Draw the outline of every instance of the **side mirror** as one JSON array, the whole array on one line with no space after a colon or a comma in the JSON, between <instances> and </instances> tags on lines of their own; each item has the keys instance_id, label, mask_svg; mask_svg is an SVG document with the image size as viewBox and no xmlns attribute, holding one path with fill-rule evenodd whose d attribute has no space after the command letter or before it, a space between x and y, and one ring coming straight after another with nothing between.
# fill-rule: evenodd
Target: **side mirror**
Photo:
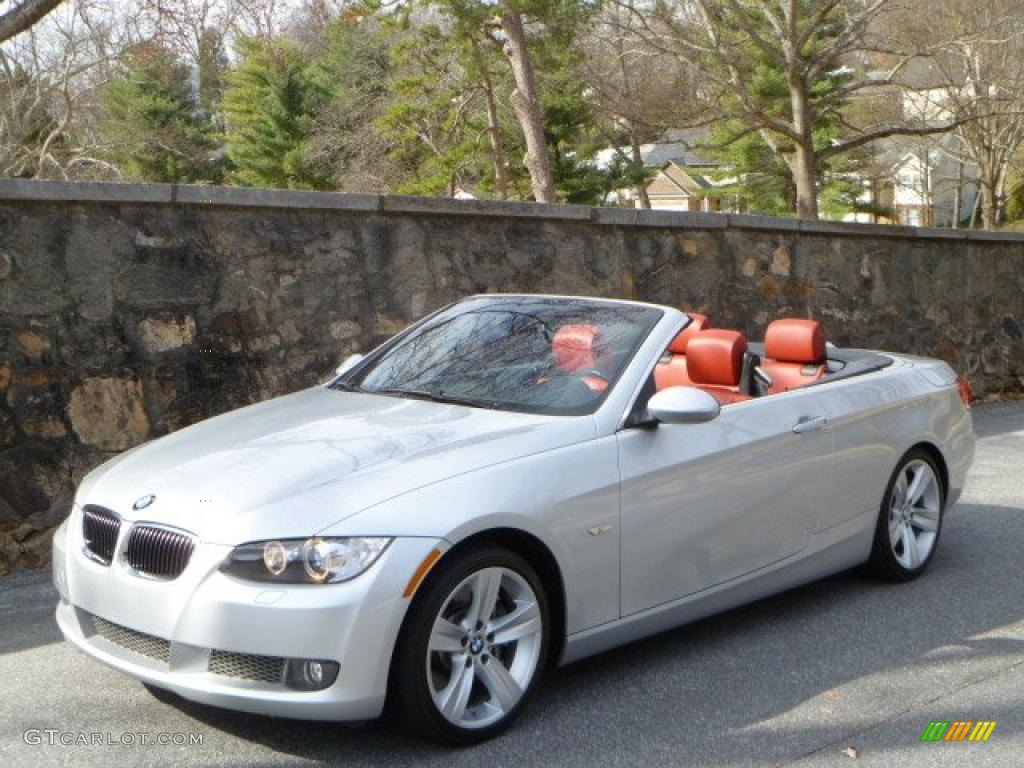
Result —
<instances>
[{"instance_id":1,"label":"side mirror","mask_svg":"<svg viewBox=\"0 0 1024 768\"><path fill-rule=\"evenodd\" d=\"M716 418L720 412L720 405L717 399L701 389L687 386L673 386L662 390L653 395L648 402L647 413L656 421L667 424L694 424L707 422Z\"/></svg>"},{"instance_id":2,"label":"side mirror","mask_svg":"<svg viewBox=\"0 0 1024 768\"><path fill-rule=\"evenodd\" d=\"M358 354L353 354L344 359L340 365L336 368L335 373L336 376L340 376L350 370L363 360L365 355L356 353Z\"/></svg>"}]
</instances>

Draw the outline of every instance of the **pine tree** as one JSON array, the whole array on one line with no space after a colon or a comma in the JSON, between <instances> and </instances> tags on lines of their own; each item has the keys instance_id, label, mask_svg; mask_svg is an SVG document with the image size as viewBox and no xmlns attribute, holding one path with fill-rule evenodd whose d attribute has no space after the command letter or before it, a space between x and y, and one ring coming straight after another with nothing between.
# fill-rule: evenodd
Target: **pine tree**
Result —
<instances>
[{"instance_id":1,"label":"pine tree","mask_svg":"<svg viewBox=\"0 0 1024 768\"><path fill-rule=\"evenodd\" d=\"M746 120L730 119L715 123L710 130L704 153L724 163L726 168L715 175L721 179L729 178L731 183L715 188L714 195L729 195L738 199L742 210L753 213L782 216L791 215L799 209L799 193L791 159L787 159L796 147L783 139L774 139L771 145L756 124ZM813 106L814 123L811 127L811 144L815 164L811 171L817 182L815 208L830 218L842 218L843 214L870 209L857 201L862 190L855 173L869 161L870 147L861 147L840 155L828 153L844 136L844 115L848 116L848 99L845 95L854 76L853 71L833 61L828 69L819 73L810 85L807 97ZM745 52L749 59L746 86L748 99L753 99L767 120L793 120L788 77L780 63L755 46ZM741 111L740 94L728 94L721 98L728 111ZM748 23L756 30L767 23L761 16L752 13ZM826 29L813 37L808 46L830 40Z\"/></svg>"},{"instance_id":2,"label":"pine tree","mask_svg":"<svg viewBox=\"0 0 1024 768\"><path fill-rule=\"evenodd\" d=\"M331 171L339 188L372 191L382 189L382 176L387 175L386 147L376 123L389 96L389 79L391 68L389 40L376 21L360 16L345 16L332 20L321 30L315 46L311 46L312 63L308 74L320 91L331 95L317 108L306 162L318 164Z\"/></svg>"},{"instance_id":3,"label":"pine tree","mask_svg":"<svg viewBox=\"0 0 1024 768\"><path fill-rule=\"evenodd\" d=\"M318 111L332 95L326 84L312 75L309 63L295 44L284 39L264 40L243 37L238 43L239 62L228 77L223 102L227 127L229 155L235 167L230 177L240 185L300 189L332 189L335 185L331 169L310 160L310 138Z\"/></svg>"},{"instance_id":4,"label":"pine tree","mask_svg":"<svg viewBox=\"0 0 1024 768\"><path fill-rule=\"evenodd\" d=\"M395 191L406 194L451 195L458 189L480 194L495 188L493 141L488 139L487 94L480 73L482 67L500 72L495 65L503 65L494 46L485 46L468 35L460 24L451 29L435 24L424 24L412 30L403 31L392 53L393 78L390 84L392 97L379 123L390 140L389 158L397 167L402 179ZM499 122L500 146L504 147L516 140ZM503 96L510 90L508 83L491 76L491 87L501 88ZM480 35L479 29L469 34Z\"/></svg>"},{"instance_id":5,"label":"pine tree","mask_svg":"<svg viewBox=\"0 0 1024 768\"><path fill-rule=\"evenodd\" d=\"M223 179L226 164L219 135L208 115L202 110L190 67L177 60L171 51L154 43L138 45L125 56L121 73L108 85L105 96L106 119L102 122L102 131L109 146L110 159L129 178L149 182L220 183Z\"/></svg>"}]
</instances>

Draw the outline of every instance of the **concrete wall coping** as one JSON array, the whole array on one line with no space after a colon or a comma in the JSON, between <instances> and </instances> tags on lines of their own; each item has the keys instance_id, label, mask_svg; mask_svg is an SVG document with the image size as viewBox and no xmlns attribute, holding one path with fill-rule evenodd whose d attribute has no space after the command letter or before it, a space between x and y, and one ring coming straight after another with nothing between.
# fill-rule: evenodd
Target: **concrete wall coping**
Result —
<instances>
[{"instance_id":1,"label":"concrete wall coping","mask_svg":"<svg viewBox=\"0 0 1024 768\"><path fill-rule=\"evenodd\" d=\"M373 212L383 213L544 219L549 220L589 221L608 226L670 228L705 230L731 228L805 233L812 236L860 236L907 239L977 240L1013 243L1024 242L1024 232L961 230L811 220L740 214L706 213L517 202L290 190L167 184L43 181L20 179L0 179L0 201L74 202L104 204L166 204Z\"/></svg>"}]
</instances>

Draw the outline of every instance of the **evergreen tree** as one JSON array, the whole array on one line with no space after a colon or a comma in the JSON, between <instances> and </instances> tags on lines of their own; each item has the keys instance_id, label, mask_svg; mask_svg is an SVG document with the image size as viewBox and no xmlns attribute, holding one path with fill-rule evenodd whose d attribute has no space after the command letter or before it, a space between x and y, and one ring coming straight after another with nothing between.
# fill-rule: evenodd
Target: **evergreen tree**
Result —
<instances>
[{"instance_id":1,"label":"evergreen tree","mask_svg":"<svg viewBox=\"0 0 1024 768\"><path fill-rule=\"evenodd\" d=\"M731 119L714 123L709 132L706 154L724 163L728 168L714 175L721 179L728 178L731 182L714 190L715 195L725 194L739 199L741 210L753 213L782 216L791 215L798 210L798 188L788 156L794 150L790 144L777 139L772 146L755 124L745 120ZM862 146L839 156L828 151L843 139L845 113L849 104L845 94L854 76L853 70L835 64L827 71L821 72L811 85L808 96L812 104L815 121L811 130L814 165L813 176L818 179L816 204L827 217L837 219L848 213L869 209L858 201L862 189L854 175L869 161L870 149ZM747 82L748 98L755 99L767 120L791 121L790 85L781 63L754 45L745 53L751 59ZM722 97L727 110L740 111L740 94L729 94ZM808 45L819 44L818 38L830 40L828 29L811 38ZM767 22L755 12L749 22L756 29Z\"/></svg>"},{"instance_id":2,"label":"evergreen tree","mask_svg":"<svg viewBox=\"0 0 1024 768\"><path fill-rule=\"evenodd\" d=\"M359 16L344 16L328 22L319 35L315 46L311 46L312 56L309 77L321 92L329 95L319 106L314 120L307 160L330 170L339 189L380 190L387 160L376 121L382 112L390 91L391 54L388 37L374 20Z\"/></svg>"},{"instance_id":3,"label":"evergreen tree","mask_svg":"<svg viewBox=\"0 0 1024 768\"><path fill-rule=\"evenodd\" d=\"M409 14L400 19L405 26L402 42L394 47L393 97L381 124L394 141L390 155L408 179L397 191L421 194L452 194L457 188L504 198L537 196L537 179L527 172L528 155L523 116L513 109L518 86L502 43L504 38L495 16L503 7L527 14L533 20L528 37L531 65L539 95L543 142L558 200L592 205L603 201L610 192L630 183L625 180L631 170L620 163L606 169L598 168L593 157L608 141L597 129L596 116L585 96L588 85L581 71L582 54L577 44L578 34L594 7L584 0L503 0L498 6L478 0L422 0L439 17L437 22L413 24ZM420 6L410 5L408 13Z\"/></svg>"},{"instance_id":4,"label":"evergreen tree","mask_svg":"<svg viewBox=\"0 0 1024 768\"><path fill-rule=\"evenodd\" d=\"M240 185L285 188L330 189L335 186L331 169L310 159L310 140L317 113L332 95L327 85L311 71L310 64L295 44L283 39L262 40L244 37L238 43L239 62L228 77L223 101L227 130L229 155L235 167L230 177Z\"/></svg>"},{"instance_id":5,"label":"evergreen tree","mask_svg":"<svg viewBox=\"0 0 1024 768\"><path fill-rule=\"evenodd\" d=\"M403 31L393 50L394 76L390 84L392 97L379 123L391 140L389 155L403 179L396 188L398 193L435 195L452 194L458 189L484 195L495 187L493 145L488 139L487 98L480 76L483 66L491 76L491 87L501 91L497 98L504 99L510 90L507 78L503 78L497 48L467 35L463 26L457 24L454 30L437 24L425 24ZM501 147L516 145L516 136L499 122Z\"/></svg>"},{"instance_id":6,"label":"evergreen tree","mask_svg":"<svg viewBox=\"0 0 1024 768\"><path fill-rule=\"evenodd\" d=\"M109 146L110 158L129 178L153 182L218 183L223 180L226 163L222 150L220 137L208 115L203 113L190 68L176 59L172 52L154 43L139 44L125 56L121 73L110 82L105 95L106 120L102 123L102 131Z\"/></svg>"},{"instance_id":7,"label":"evergreen tree","mask_svg":"<svg viewBox=\"0 0 1024 768\"><path fill-rule=\"evenodd\" d=\"M594 155L608 145L608 136L598 129L598 119L588 92L590 87L582 72L583 54L576 45L576 25L549 29L533 37L535 62L541 87L546 141L552 161L552 172L559 199L568 204L601 205L611 192L633 185L631 164L619 158L604 168L598 167Z\"/></svg>"}]
</instances>

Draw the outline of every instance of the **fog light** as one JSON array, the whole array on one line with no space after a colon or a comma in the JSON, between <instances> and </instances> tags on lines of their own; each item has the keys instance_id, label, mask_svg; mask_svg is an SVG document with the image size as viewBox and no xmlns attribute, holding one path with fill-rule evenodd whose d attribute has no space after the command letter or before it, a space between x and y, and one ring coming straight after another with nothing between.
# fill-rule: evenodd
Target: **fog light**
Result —
<instances>
[{"instance_id":1,"label":"fog light","mask_svg":"<svg viewBox=\"0 0 1024 768\"><path fill-rule=\"evenodd\" d=\"M339 670L339 664L331 661L292 659L288 661L286 673L286 686L298 690L311 691L324 689L335 683Z\"/></svg>"}]
</instances>

